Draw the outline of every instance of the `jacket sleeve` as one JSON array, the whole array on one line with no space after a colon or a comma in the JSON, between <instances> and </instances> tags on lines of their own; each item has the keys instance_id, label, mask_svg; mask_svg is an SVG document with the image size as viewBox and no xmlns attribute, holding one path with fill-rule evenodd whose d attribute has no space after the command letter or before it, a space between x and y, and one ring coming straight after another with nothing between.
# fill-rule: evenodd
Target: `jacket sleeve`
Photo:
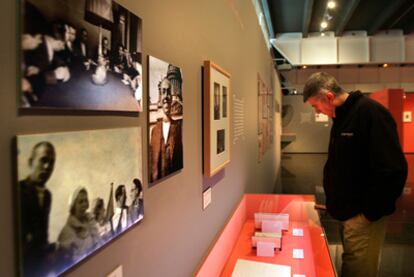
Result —
<instances>
[{"instance_id":1,"label":"jacket sleeve","mask_svg":"<svg viewBox=\"0 0 414 277\"><path fill-rule=\"evenodd\" d=\"M407 177L407 163L399 141L396 124L389 111L379 104L371 103L364 108L361 125L367 153L367 178L365 179L367 187L363 206L363 214L371 221L375 221L385 215L391 214L395 209L395 203L397 199L401 194Z\"/></svg>"}]
</instances>

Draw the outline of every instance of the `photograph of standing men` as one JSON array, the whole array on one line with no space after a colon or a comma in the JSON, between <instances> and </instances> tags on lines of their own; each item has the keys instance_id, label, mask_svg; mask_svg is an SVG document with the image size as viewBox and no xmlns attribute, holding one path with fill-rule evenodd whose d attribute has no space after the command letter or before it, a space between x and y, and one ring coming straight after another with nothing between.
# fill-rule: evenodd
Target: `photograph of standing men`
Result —
<instances>
[{"instance_id":1,"label":"photograph of standing men","mask_svg":"<svg viewBox=\"0 0 414 277\"><path fill-rule=\"evenodd\" d=\"M182 75L179 67L167 63L154 57L150 56L149 61L150 102L149 131L150 140L149 151L150 175L150 183L161 179L183 168L183 152L182 135L183 113L182 86Z\"/></svg>"},{"instance_id":2,"label":"photograph of standing men","mask_svg":"<svg viewBox=\"0 0 414 277\"><path fill-rule=\"evenodd\" d=\"M140 129L136 128L119 129L22 136L18 136L18 192L20 237L19 238L22 276L54 276L62 273L142 219L144 212L142 177ZM91 149L81 149L78 145L90 145L93 141L96 146ZM94 168L88 167L90 159L94 160ZM115 152L108 160L107 150ZM113 160L123 161L114 166Z\"/></svg>"},{"instance_id":3,"label":"photograph of standing men","mask_svg":"<svg viewBox=\"0 0 414 277\"><path fill-rule=\"evenodd\" d=\"M141 49L142 41L141 28L142 22L140 18L112 0L55 0L51 1L35 0L23 0L22 5L21 64L21 83L20 108L56 108L80 110L129 111L142 112L142 61Z\"/></svg>"}]
</instances>

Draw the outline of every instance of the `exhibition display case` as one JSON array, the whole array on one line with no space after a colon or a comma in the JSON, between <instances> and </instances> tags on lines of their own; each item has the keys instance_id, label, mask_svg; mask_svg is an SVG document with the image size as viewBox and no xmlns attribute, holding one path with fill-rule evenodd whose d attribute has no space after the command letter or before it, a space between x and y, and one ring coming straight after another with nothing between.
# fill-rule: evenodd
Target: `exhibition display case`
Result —
<instances>
[{"instance_id":1,"label":"exhibition display case","mask_svg":"<svg viewBox=\"0 0 414 277\"><path fill-rule=\"evenodd\" d=\"M320 277L331 276L336 276L336 271L330 257L325 234L320 222L318 214L314 207L315 199L313 195L285 195L263 194L245 194L222 231L211 248L207 256L196 273L196 276L231 276L238 260L245 260L277 265L289 266L293 275L311 277L316 276ZM273 257L257 257L256 249L252 247L252 235L256 232L254 216L257 212L264 213L278 213L289 214L289 229L283 232L282 250L277 249ZM303 255L295 255L299 250Z\"/></svg>"}]
</instances>

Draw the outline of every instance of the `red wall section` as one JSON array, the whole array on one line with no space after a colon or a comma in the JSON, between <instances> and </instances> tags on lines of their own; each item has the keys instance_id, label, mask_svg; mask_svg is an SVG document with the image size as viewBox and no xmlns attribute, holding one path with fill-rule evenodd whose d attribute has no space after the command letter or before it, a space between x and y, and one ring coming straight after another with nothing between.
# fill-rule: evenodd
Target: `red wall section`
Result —
<instances>
[{"instance_id":1,"label":"red wall section","mask_svg":"<svg viewBox=\"0 0 414 277\"><path fill-rule=\"evenodd\" d=\"M379 91L371 93L369 97L377 101L383 105L388 108L397 124L397 129L401 145L404 146L404 132L402 119L403 115L404 101L404 91L401 89L384 89Z\"/></svg>"},{"instance_id":2,"label":"red wall section","mask_svg":"<svg viewBox=\"0 0 414 277\"><path fill-rule=\"evenodd\" d=\"M404 133L404 143L403 148L405 153L414 153L414 121L410 122L405 122L403 123ZM414 93L406 93L406 98L404 102L404 111L411 111L413 115L412 116L414 115Z\"/></svg>"}]
</instances>

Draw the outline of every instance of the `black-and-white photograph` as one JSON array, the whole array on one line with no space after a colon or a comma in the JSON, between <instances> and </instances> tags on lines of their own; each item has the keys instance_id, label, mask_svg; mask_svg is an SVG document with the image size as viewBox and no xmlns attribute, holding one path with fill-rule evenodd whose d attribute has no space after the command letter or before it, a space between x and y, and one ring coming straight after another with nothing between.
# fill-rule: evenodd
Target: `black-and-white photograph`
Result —
<instances>
[{"instance_id":1,"label":"black-and-white photograph","mask_svg":"<svg viewBox=\"0 0 414 277\"><path fill-rule=\"evenodd\" d=\"M214 85L214 120L220 120L220 84L219 84L215 82Z\"/></svg>"},{"instance_id":2,"label":"black-and-white photograph","mask_svg":"<svg viewBox=\"0 0 414 277\"><path fill-rule=\"evenodd\" d=\"M224 152L225 148L225 130L223 129L217 131L217 154Z\"/></svg>"},{"instance_id":3,"label":"black-and-white photograph","mask_svg":"<svg viewBox=\"0 0 414 277\"><path fill-rule=\"evenodd\" d=\"M223 113L223 118L226 118L227 116L227 88L226 86L222 86L222 101L223 105L222 103L223 110L222 115Z\"/></svg>"},{"instance_id":4,"label":"black-and-white photograph","mask_svg":"<svg viewBox=\"0 0 414 277\"><path fill-rule=\"evenodd\" d=\"M21 275L34 277L59 275L75 265L133 225L143 219L144 209L142 174L142 142L141 127L100 130L17 136L18 155L17 160L18 179L19 233L20 263Z\"/></svg>"},{"instance_id":5,"label":"black-and-white photograph","mask_svg":"<svg viewBox=\"0 0 414 277\"><path fill-rule=\"evenodd\" d=\"M183 148L182 135L183 113L183 107L182 86L183 82L181 69L179 67L149 55L149 161L150 183L157 181L183 168Z\"/></svg>"},{"instance_id":6,"label":"black-and-white photograph","mask_svg":"<svg viewBox=\"0 0 414 277\"><path fill-rule=\"evenodd\" d=\"M21 73L20 108L29 109L101 110L108 111L142 112L142 22L140 18L113 0L22 0L21 52Z\"/></svg>"}]
</instances>

